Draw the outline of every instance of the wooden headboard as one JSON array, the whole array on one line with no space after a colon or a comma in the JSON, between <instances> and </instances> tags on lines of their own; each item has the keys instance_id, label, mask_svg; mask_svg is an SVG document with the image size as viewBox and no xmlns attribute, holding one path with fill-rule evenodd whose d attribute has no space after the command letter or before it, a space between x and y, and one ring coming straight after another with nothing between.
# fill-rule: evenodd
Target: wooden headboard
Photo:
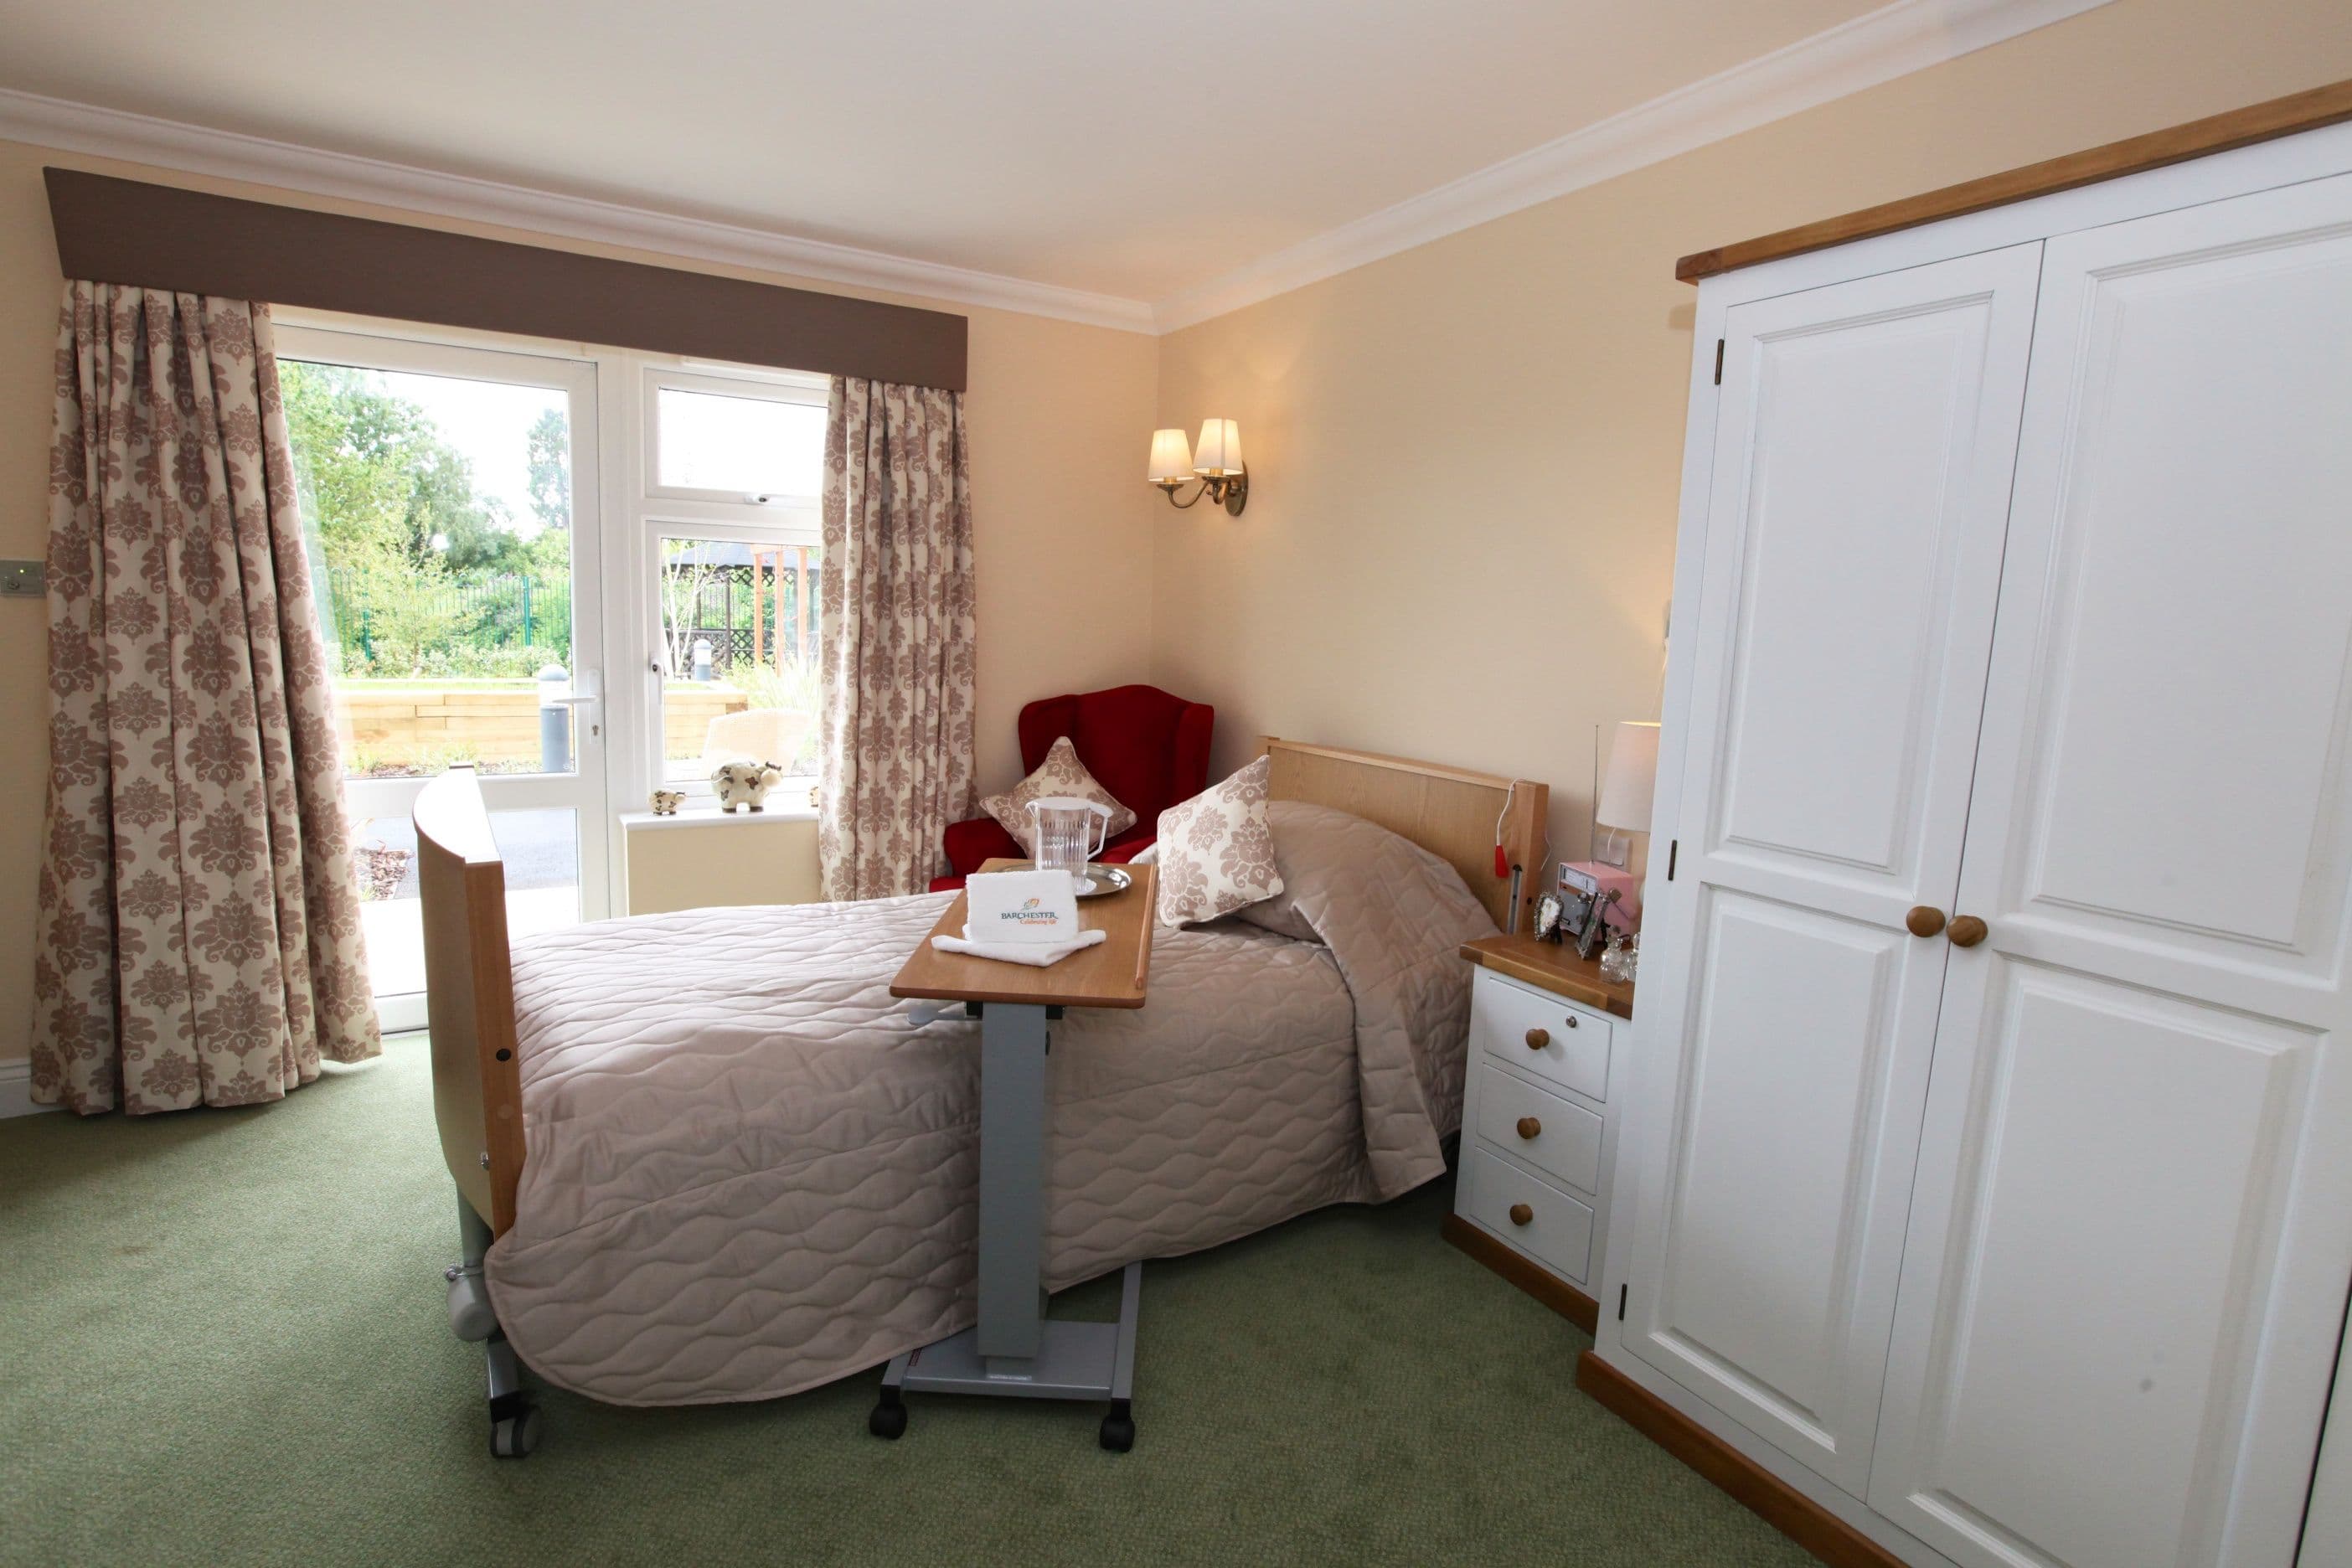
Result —
<instances>
[{"instance_id":1,"label":"wooden headboard","mask_svg":"<svg viewBox=\"0 0 2352 1568\"><path fill-rule=\"evenodd\" d=\"M1370 820L1427 848L1453 865L1505 931L1519 929L1518 911L1538 889L1549 788L1544 784L1352 750L1262 736L1258 750L1271 759L1271 797L1326 805ZM1499 879L1495 873L1498 820L1505 862L1514 874Z\"/></svg>"},{"instance_id":2,"label":"wooden headboard","mask_svg":"<svg viewBox=\"0 0 2352 1568\"><path fill-rule=\"evenodd\" d=\"M460 764L430 781L419 794L412 814L417 843L436 1119L447 1167L463 1197L499 1236L511 1227L525 1151L503 868L474 768Z\"/></svg>"}]
</instances>

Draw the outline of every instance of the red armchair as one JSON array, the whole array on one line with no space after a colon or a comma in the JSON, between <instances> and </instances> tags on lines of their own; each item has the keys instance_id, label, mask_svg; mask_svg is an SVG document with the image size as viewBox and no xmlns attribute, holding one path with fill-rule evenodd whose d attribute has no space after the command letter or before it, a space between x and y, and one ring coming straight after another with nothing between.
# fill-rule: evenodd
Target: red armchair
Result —
<instances>
[{"instance_id":1,"label":"red armchair","mask_svg":"<svg viewBox=\"0 0 2352 1568\"><path fill-rule=\"evenodd\" d=\"M1030 703L1019 713L1018 737L1024 774L1040 766L1056 739L1067 734L1082 763L1110 794L1138 815L1136 824L1111 840L1100 858L1106 863L1123 863L1155 842L1160 813L1205 789L1214 710L1210 705L1189 702L1151 686L1137 684L1099 691L1055 697ZM996 819L984 816L950 825L944 835L944 848L953 874L932 880L933 891L957 889L991 857L1021 858L1025 852Z\"/></svg>"}]
</instances>

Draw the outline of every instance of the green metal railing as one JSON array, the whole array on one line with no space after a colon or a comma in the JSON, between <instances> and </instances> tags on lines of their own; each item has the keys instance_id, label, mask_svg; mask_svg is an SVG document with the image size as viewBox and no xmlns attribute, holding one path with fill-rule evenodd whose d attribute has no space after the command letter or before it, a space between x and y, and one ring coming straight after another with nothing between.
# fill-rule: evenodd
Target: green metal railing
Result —
<instances>
[{"instance_id":1,"label":"green metal railing","mask_svg":"<svg viewBox=\"0 0 2352 1568\"><path fill-rule=\"evenodd\" d=\"M453 646L485 649L540 646L564 649L572 641L572 584L569 574L498 574L428 585L378 575L371 580L354 571L331 569L327 574L331 634L345 647L356 647L373 658L378 624L390 616L446 625Z\"/></svg>"}]
</instances>

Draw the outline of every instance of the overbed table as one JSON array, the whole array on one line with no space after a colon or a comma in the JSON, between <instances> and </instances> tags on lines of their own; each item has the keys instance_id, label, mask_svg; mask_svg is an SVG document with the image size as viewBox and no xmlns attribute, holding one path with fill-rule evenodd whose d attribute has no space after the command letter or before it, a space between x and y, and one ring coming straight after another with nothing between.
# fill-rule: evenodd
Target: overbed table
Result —
<instances>
[{"instance_id":1,"label":"overbed table","mask_svg":"<svg viewBox=\"0 0 2352 1568\"><path fill-rule=\"evenodd\" d=\"M930 935L961 935L968 918L967 897L961 892L895 977L889 992L898 998L961 1003L982 1021L978 1321L974 1327L891 1361L868 1426L876 1436L896 1439L908 1424L902 1391L1110 1401L1099 1435L1103 1447L1124 1452L1132 1447L1131 1384L1139 1298L1139 1261L1124 1268L1119 1319L1114 1323L1049 1321L1042 1285L1048 1057L1052 1026L1071 1007L1140 1008L1146 1004L1157 867L1129 867L1133 887L1079 903L1082 929L1103 929L1108 939L1046 968L1035 968L934 950ZM1024 868L1026 862L992 858L982 871Z\"/></svg>"}]
</instances>

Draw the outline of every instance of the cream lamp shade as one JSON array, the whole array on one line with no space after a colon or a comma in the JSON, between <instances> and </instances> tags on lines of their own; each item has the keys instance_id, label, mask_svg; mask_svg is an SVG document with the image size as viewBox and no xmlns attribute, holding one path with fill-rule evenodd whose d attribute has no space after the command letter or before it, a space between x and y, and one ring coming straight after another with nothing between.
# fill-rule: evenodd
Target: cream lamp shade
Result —
<instances>
[{"instance_id":1,"label":"cream lamp shade","mask_svg":"<svg viewBox=\"0 0 2352 1568\"><path fill-rule=\"evenodd\" d=\"M1660 729L1657 722L1620 721L1617 725L1600 792L1594 819L1603 826L1635 831L1650 830Z\"/></svg>"},{"instance_id":2,"label":"cream lamp shade","mask_svg":"<svg viewBox=\"0 0 2352 1568\"><path fill-rule=\"evenodd\" d=\"M1209 418L1202 424L1192 468L1192 474L1203 477L1229 477L1240 474L1244 468L1237 422L1231 419Z\"/></svg>"},{"instance_id":3,"label":"cream lamp shade","mask_svg":"<svg viewBox=\"0 0 2352 1568\"><path fill-rule=\"evenodd\" d=\"M1165 428L1155 431L1151 441L1149 479L1153 483L1188 482L1193 478L1192 455L1188 446L1185 432L1180 428Z\"/></svg>"}]
</instances>

